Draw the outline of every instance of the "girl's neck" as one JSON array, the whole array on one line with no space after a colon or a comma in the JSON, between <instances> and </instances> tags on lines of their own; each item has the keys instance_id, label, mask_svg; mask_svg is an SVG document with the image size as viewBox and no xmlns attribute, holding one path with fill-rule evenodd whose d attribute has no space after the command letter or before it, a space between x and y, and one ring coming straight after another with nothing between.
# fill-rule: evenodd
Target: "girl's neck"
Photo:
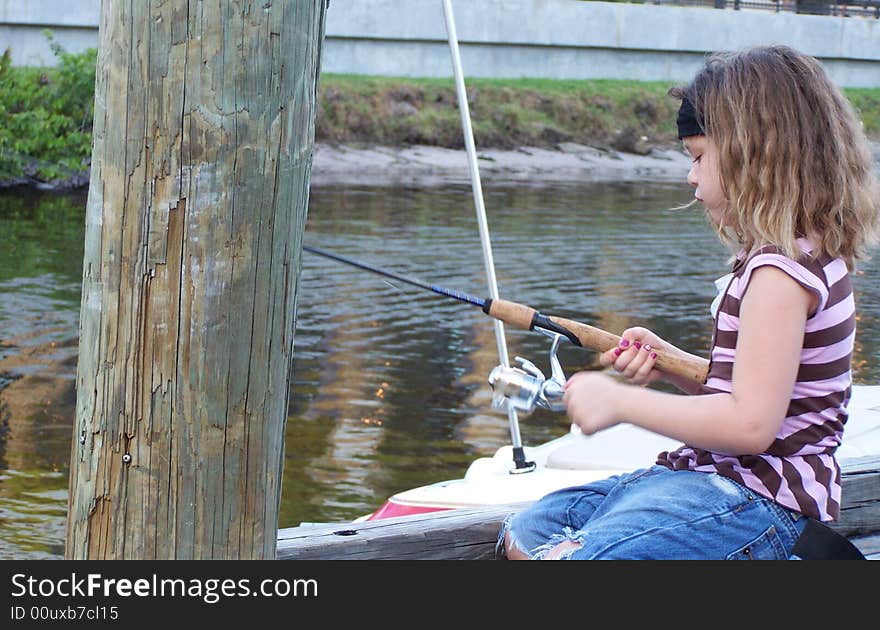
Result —
<instances>
[{"instance_id":1,"label":"girl's neck","mask_svg":"<svg viewBox=\"0 0 880 630\"><path fill-rule=\"evenodd\" d=\"M805 254L809 254L814 253L817 247L821 242L817 235L813 234L810 236L798 236L796 240L798 246L801 252ZM772 246L782 248L778 243L763 242L754 244L751 248L742 247L736 255L736 260L743 260L749 257L765 247Z\"/></svg>"}]
</instances>

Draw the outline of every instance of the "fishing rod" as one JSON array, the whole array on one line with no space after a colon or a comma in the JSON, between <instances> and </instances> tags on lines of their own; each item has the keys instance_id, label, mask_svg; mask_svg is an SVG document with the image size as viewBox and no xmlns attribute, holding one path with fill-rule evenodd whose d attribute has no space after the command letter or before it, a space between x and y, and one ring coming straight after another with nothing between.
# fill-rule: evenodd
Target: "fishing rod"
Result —
<instances>
[{"instance_id":1,"label":"fishing rod","mask_svg":"<svg viewBox=\"0 0 880 630\"><path fill-rule=\"evenodd\" d=\"M462 122L462 129L471 180L471 184L489 293L490 298L498 298L498 291L491 242L483 197L474 137L471 121L457 32L451 0L442 0L443 8L458 104ZM518 423L516 405L507 405L507 412L510 430L513 459L515 464L514 473L529 472L536 468L535 463L526 460ZM502 368L508 369L509 359L503 323L496 319L493 324L500 363Z\"/></svg>"},{"instance_id":2,"label":"fishing rod","mask_svg":"<svg viewBox=\"0 0 880 630\"><path fill-rule=\"evenodd\" d=\"M516 368L494 369L495 383L490 375L490 382L497 394L522 410L529 411L537 405L560 411L559 399L562 394L556 391L556 385L564 385L564 378L554 357L560 338L565 338L576 346L603 352L620 345L620 336L590 325L573 320L544 314L527 305L502 299L480 298L460 291L399 274L344 256L321 249L303 245L305 251L409 284L480 308L486 314L519 329L538 331L551 337L554 341L551 351L551 364L553 371L552 379L545 379L533 364L517 357L522 369L514 375ZM704 383L709 363L699 358L675 356L658 352L655 366L661 371L699 383ZM522 371L533 377L519 384L516 377L522 377ZM544 380L551 381L550 388L541 389ZM493 401L494 406L500 406L499 402ZM521 392L517 387L526 388Z\"/></svg>"}]
</instances>

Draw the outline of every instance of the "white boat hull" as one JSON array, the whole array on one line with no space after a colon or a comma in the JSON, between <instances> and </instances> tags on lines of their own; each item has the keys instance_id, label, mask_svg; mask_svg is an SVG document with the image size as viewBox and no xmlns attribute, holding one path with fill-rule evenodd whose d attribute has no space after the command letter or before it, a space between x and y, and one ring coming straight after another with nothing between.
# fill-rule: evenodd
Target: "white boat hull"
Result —
<instances>
[{"instance_id":1,"label":"white boat hull","mask_svg":"<svg viewBox=\"0 0 880 630\"><path fill-rule=\"evenodd\" d=\"M532 472L516 472L511 445L500 447L492 457L480 457L470 465L463 478L439 482L394 494L378 511L357 520L368 520L441 510L533 501L556 489L578 485L619 473L652 465L659 452L677 448L682 443L628 424L621 424L591 436L584 436L574 425L569 433L539 446L523 448L526 460L536 463ZM843 443L836 453L842 466L848 460L880 453L880 386L864 386L856 385L849 406L850 416L846 424Z\"/></svg>"}]
</instances>

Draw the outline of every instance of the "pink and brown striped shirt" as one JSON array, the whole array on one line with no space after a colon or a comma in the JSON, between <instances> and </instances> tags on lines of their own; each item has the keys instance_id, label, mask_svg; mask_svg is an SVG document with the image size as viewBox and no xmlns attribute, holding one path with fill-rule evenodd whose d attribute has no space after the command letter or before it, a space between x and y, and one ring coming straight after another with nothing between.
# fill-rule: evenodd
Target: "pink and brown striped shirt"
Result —
<instances>
[{"instance_id":1,"label":"pink and brown striped shirt","mask_svg":"<svg viewBox=\"0 0 880 630\"><path fill-rule=\"evenodd\" d=\"M841 441L847 414L846 406L851 394L851 361L856 327L854 297L846 264L842 259L810 258L810 244L804 239L798 240L804 254L796 261L784 255L776 247L765 247L745 259L738 259L717 308L708 375L702 393L730 392L739 324L739 308L753 270L765 265L776 266L818 297L818 308L807 319L799 370L785 419L775 440L766 452L758 455L730 456L684 445L673 452L659 453L657 463L671 468L719 473L788 508L825 522L839 518L841 494L840 470L834 454Z\"/></svg>"}]
</instances>

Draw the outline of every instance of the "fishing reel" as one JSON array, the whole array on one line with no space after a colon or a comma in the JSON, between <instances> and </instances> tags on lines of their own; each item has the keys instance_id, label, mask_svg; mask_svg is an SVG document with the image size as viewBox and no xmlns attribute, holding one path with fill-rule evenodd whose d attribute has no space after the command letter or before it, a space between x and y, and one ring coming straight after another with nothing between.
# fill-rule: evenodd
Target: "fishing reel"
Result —
<instances>
[{"instance_id":1,"label":"fishing reel","mask_svg":"<svg viewBox=\"0 0 880 630\"><path fill-rule=\"evenodd\" d=\"M562 400L566 378L556 354L562 335L542 328L534 328L552 338L549 356L552 377L546 378L539 368L530 361L521 357L516 357L515 360L519 367L511 367L499 364L490 373L488 381L493 390L492 407L501 408L505 403L524 413L531 413L537 406L554 411L565 411L565 406Z\"/></svg>"}]
</instances>

